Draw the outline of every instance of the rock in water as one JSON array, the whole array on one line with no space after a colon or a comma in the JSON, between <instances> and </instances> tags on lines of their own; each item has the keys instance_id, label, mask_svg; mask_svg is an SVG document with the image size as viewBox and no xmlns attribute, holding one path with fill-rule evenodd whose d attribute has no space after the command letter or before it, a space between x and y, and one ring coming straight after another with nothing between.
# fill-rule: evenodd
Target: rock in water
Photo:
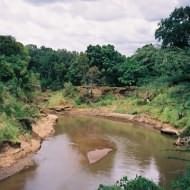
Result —
<instances>
[{"instance_id":1,"label":"rock in water","mask_svg":"<svg viewBox=\"0 0 190 190\"><path fill-rule=\"evenodd\" d=\"M160 131L161 133L170 135L179 136L179 131L176 129L171 128L169 127L165 127L167 128L162 128Z\"/></svg>"},{"instance_id":2,"label":"rock in water","mask_svg":"<svg viewBox=\"0 0 190 190\"><path fill-rule=\"evenodd\" d=\"M113 151L113 149L109 148L105 148L103 149L98 149L90 151L87 153L87 157L90 164L93 164L99 161L105 157L109 153Z\"/></svg>"}]
</instances>

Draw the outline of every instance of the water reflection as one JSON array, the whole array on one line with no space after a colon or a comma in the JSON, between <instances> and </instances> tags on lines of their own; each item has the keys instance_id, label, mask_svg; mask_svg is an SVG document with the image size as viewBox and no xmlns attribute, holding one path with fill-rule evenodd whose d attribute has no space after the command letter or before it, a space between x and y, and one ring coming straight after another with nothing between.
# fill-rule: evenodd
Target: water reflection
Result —
<instances>
[{"instance_id":1,"label":"water reflection","mask_svg":"<svg viewBox=\"0 0 190 190\"><path fill-rule=\"evenodd\" d=\"M100 183L108 184L112 184L117 180L126 175L130 178L133 178L137 175L142 175L154 180L155 182L167 185L171 179L176 178L176 171L183 170L185 167L185 163L177 160L168 160L167 157L171 155L176 156L188 156L183 153L177 152L170 152L163 150L172 148L172 140L158 134L153 131L138 127L133 124L116 122L98 118L80 117L63 116L58 123L55 136L51 138L43 144L42 148L34 158L38 167L26 171L16 175L0 183L0 189L7 190L40 190L44 189L49 190L74 190L79 189L91 190L96 189ZM103 148L105 147L114 147L116 150L111 153L98 163L91 165L88 162L86 158L86 153L90 150L97 148Z\"/></svg>"}]
</instances>

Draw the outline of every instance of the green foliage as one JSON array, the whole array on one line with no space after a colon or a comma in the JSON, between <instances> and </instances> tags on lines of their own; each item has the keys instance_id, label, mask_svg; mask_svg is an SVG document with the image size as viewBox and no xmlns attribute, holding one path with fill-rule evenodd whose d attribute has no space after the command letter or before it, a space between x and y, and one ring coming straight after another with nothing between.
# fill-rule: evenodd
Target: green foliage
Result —
<instances>
[{"instance_id":1,"label":"green foliage","mask_svg":"<svg viewBox=\"0 0 190 190\"><path fill-rule=\"evenodd\" d=\"M101 186L97 189L99 190L163 190L163 188L161 188L161 187L157 185L153 182L143 177L139 176L136 177L136 178L132 180L128 180L128 178L126 177L123 178L113 186L107 186L99 185Z\"/></svg>"},{"instance_id":2,"label":"green foliage","mask_svg":"<svg viewBox=\"0 0 190 190\"><path fill-rule=\"evenodd\" d=\"M64 84L64 87L63 94L65 97L74 98L76 96L77 92L77 91L76 87L73 86L71 82L68 82Z\"/></svg>"},{"instance_id":3,"label":"green foliage","mask_svg":"<svg viewBox=\"0 0 190 190\"><path fill-rule=\"evenodd\" d=\"M40 80L42 89L44 90L48 88L55 90L63 88L65 80L66 81L67 81L77 73L78 75L77 71L73 71L73 68L80 69L75 65L79 65L76 59L78 55L78 53L74 52L70 52L66 50L58 50L56 51L50 48L47 48L43 46L41 48L37 48L37 46L33 45L28 45L27 48L31 57L31 59L29 63L29 69L36 73L40 73ZM78 79L74 80L78 82L79 78L78 77L80 76L76 76L77 78ZM82 59L78 59L78 61L85 60L81 58ZM71 76L68 76L68 73L70 73ZM69 71L68 70L69 67Z\"/></svg>"},{"instance_id":4,"label":"green foliage","mask_svg":"<svg viewBox=\"0 0 190 190\"><path fill-rule=\"evenodd\" d=\"M183 7L177 8L170 14L169 18L164 19L163 18L159 24L159 26L155 33L155 37L160 41L162 41L162 46L165 47L180 47L178 48L190 47L190 8L188 5L187 7Z\"/></svg>"},{"instance_id":5,"label":"green foliage","mask_svg":"<svg viewBox=\"0 0 190 190\"><path fill-rule=\"evenodd\" d=\"M184 50L176 48L170 48L164 49L156 48L151 45L147 45L142 48L138 49L136 53L125 61L120 67L120 71L121 75L120 75L119 79L122 84L131 85L136 85L141 86L145 84L152 83L154 81L159 79L161 83L167 83L172 85L177 84L183 82L189 82L190 80L189 76L190 64L189 59L190 61L190 56L189 49Z\"/></svg>"},{"instance_id":6,"label":"green foliage","mask_svg":"<svg viewBox=\"0 0 190 190\"><path fill-rule=\"evenodd\" d=\"M34 89L31 79L32 72L28 71L29 55L27 49L20 43L16 41L13 37L7 36L0 36L0 81L6 86L7 90L11 92L14 95L22 98L32 92Z\"/></svg>"},{"instance_id":7,"label":"green foliage","mask_svg":"<svg viewBox=\"0 0 190 190\"><path fill-rule=\"evenodd\" d=\"M172 183L172 189L175 190L190 190L190 169L188 169L184 175L179 177L177 180Z\"/></svg>"},{"instance_id":8,"label":"green foliage","mask_svg":"<svg viewBox=\"0 0 190 190\"><path fill-rule=\"evenodd\" d=\"M31 123L34 117L36 117L38 113L37 109L33 106L28 104L32 102L33 96L36 86L35 86L38 82L36 76L33 72L28 70L28 65L30 58L27 49L20 43L16 41L13 37L9 36L0 36L0 115L1 119L2 127L0 127L0 143L3 141L16 141L19 134L22 130L27 130L31 131Z\"/></svg>"},{"instance_id":9,"label":"green foliage","mask_svg":"<svg viewBox=\"0 0 190 190\"><path fill-rule=\"evenodd\" d=\"M86 53L88 57L90 67L95 67L99 70L100 76L99 75L100 83L101 84L105 84L111 86L115 86L120 85L120 81L118 80L119 76L119 68L120 64L124 62L126 58L125 57L115 50L114 46L110 45L104 45L102 46L98 45L94 46L90 45L87 47Z\"/></svg>"},{"instance_id":10,"label":"green foliage","mask_svg":"<svg viewBox=\"0 0 190 190\"><path fill-rule=\"evenodd\" d=\"M90 67L86 75L86 78L88 82L88 84L94 85L95 84L99 84L100 82L100 76L101 74L97 66L93 66L91 67Z\"/></svg>"},{"instance_id":11,"label":"green foliage","mask_svg":"<svg viewBox=\"0 0 190 190\"><path fill-rule=\"evenodd\" d=\"M98 190L164 190L163 188L157 185L153 182L152 181L140 176L138 176L134 179L130 180L129 181L127 177L124 177L114 185L113 186L109 186L101 185L99 186ZM190 169L188 169L185 173L172 182L171 188L169 189L174 190L190 190Z\"/></svg>"},{"instance_id":12,"label":"green foliage","mask_svg":"<svg viewBox=\"0 0 190 190\"><path fill-rule=\"evenodd\" d=\"M180 137L187 137L188 136L189 138L190 134L190 126L186 127L184 131L180 134Z\"/></svg>"},{"instance_id":13,"label":"green foliage","mask_svg":"<svg viewBox=\"0 0 190 190\"><path fill-rule=\"evenodd\" d=\"M16 142L18 141L18 136L19 132L18 123L14 123L16 122L10 118L5 115L7 114L1 114L0 117L0 143L1 145L1 142L9 141Z\"/></svg>"},{"instance_id":14,"label":"green foliage","mask_svg":"<svg viewBox=\"0 0 190 190\"><path fill-rule=\"evenodd\" d=\"M71 62L71 64L66 75L67 80L71 82L72 84L77 85L86 84L88 79L87 78L87 73L89 69L89 60L86 54L85 53L81 53L76 55L76 59L72 62L74 63Z\"/></svg>"},{"instance_id":15,"label":"green foliage","mask_svg":"<svg viewBox=\"0 0 190 190\"><path fill-rule=\"evenodd\" d=\"M48 105L47 106L51 108L52 107L61 106L59 105L64 105L66 102L65 98L63 94L63 91L56 91L58 92L54 92L52 95L48 100Z\"/></svg>"},{"instance_id":16,"label":"green foliage","mask_svg":"<svg viewBox=\"0 0 190 190\"><path fill-rule=\"evenodd\" d=\"M112 105L113 102L117 100L117 99L114 95L110 94L106 94L108 95L101 96L98 100L97 98L95 105L98 106L103 106Z\"/></svg>"},{"instance_id":17,"label":"green foliage","mask_svg":"<svg viewBox=\"0 0 190 190\"><path fill-rule=\"evenodd\" d=\"M97 45L95 46L89 45L85 53L70 52L66 50L52 50L54 49L44 47L38 48L34 45L28 45L27 48L31 57L29 64L29 69L36 73L40 73L40 78L42 89L45 90L49 88L53 90L62 89L65 82L70 82L74 85L91 84L99 84L103 85L106 84L112 86L117 85L121 85L121 82L118 80L119 76L119 65L125 61L125 57L115 50L114 46L110 45L106 45L102 46Z\"/></svg>"}]
</instances>

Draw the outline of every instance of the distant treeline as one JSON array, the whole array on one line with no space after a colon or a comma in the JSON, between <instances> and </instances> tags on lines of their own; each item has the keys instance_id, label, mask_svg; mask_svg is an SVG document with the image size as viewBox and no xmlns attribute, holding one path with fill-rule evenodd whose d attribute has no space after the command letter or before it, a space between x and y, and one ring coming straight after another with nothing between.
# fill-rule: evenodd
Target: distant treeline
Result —
<instances>
[{"instance_id":1,"label":"distant treeline","mask_svg":"<svg viewBox=\"0 0 190 190\"><path fill-rule=\"evenodd\" d=\"M138 49L134 55L130 57L121 54L111 45L106 45L102 46L98 45L94 46L90 45L85 52L77 53L79 52L70 52L66 50L58 50L56 51L50 48L43 47L39 48L33 45L28 45L29 53L31 58L29 64L29 69L36 73L40 74L40 79L42 88L45 89L49 88L55 90L63 88L65 82L70 82L74 85L81 85L93 83L99 85L118 86L141 85L147 82L151 82L153 80L162 78L171 83L178 83L182 81L190 81L190 48L186 48L182 49L177 47L157 48L150 44Z\"/></svg>"},{"instance_id":2,"label":"distant treeline","mask_svg":"<svg viewBox=\"0 0 190 190\"><path fill-rule=\"evenodd\" d=\"M102 45L104 46L96 45L89 45L85 52L71 52L64 49L62 50L52 50L54 49L44 47L38 48L34 45L29 45L25 47L29 50L30 59L29 64L29 69L40 75L40 79L41 85L44 90L48 88L55 90L58 89L63 88L65 82L70 82L74 85L92 84L114 86L137 85L143 85L143 84L157 79L171 83L189 82L190 78L190 7L181 8L175 9L168 18L161 20L155 33L155 38L161 42L161 47L154 47L151 43L137 50L131 57L127 57L116 51L113 45Z\"/></svg>"}]
</instances>

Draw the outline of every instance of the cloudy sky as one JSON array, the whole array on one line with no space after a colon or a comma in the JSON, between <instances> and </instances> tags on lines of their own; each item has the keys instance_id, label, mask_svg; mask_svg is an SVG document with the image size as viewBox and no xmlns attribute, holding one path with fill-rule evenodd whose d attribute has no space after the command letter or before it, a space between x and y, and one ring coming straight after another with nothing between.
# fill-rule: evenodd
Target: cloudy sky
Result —
<instances>
[{"instance_id":1,"label":"cloudy sky","mask_svg":"<svg viewBox=\"0 0 190 190\"><path fill-rule=\"evenodd\" d=\"M143 45L149 43L155 43L154 36L154 32L160 19L168 16L175 7L190 5L190 0L0 0L0 35L12 35L25 44L36 44L39 46L43 45L55 48L65 48L71 50L84 51L89 44L107 44L109 43L115 45L116 49L126 54L130 54Z\"/></svg>"}]
</instances>

